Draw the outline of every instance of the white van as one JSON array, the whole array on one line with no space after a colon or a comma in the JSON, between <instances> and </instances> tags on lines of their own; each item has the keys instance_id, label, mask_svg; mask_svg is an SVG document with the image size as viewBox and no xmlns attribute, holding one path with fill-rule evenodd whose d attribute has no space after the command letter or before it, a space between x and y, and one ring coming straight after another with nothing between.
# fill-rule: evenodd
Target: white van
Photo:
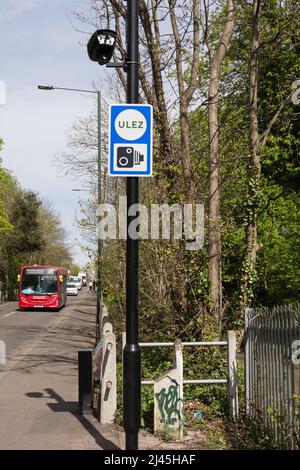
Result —
<instances>
[{"instance_id":1,"label":"white van","mask_svg":"<svg viewBox=\"0 0 300 470\"><path fill-rule=\"evenodd\" d=\"M78 290L81 290L82 288L82 281L81 277L75 276L69 276L68 281L69 284L72 284L76 286Z\"/></svg>"}]
</instances>

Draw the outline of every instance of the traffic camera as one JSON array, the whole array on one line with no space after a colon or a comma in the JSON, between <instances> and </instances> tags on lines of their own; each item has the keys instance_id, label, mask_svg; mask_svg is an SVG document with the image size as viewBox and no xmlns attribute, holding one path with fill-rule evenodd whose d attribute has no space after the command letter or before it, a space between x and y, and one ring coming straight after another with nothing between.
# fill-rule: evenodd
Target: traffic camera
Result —
<instances>
[{"instance_id":1,"label":"traffic camera","mask_svg":"<svg viewBox=\"0 0 300 470\"><path fill-rule=\"evenodd\" d=\"M116 35L115 31L108 29L102 29L96 31L91 37L87 45L87 49L90 60L97 62L101 65L108 63L112 57L115 48L116 40Z\"/></svg>"}]
</instances>

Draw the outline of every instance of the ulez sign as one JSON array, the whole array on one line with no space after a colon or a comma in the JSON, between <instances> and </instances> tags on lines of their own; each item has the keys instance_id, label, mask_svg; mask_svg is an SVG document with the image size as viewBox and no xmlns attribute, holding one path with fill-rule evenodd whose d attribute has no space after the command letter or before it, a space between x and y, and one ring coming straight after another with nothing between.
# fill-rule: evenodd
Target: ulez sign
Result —
<instances>
[{"instance_id":1,"label":"ulez sign","mask_svg":"<svg viewBox=\"0 0 300 470\"><path fill-rule=\"evenodd\" d=\"M153 113L152 106L148 104L143 105L135 104L124 104L120 105L114 104L109 107L109 174L112 176L151 176L152 172L152 144L153 124L152 126Z\"/></svg>"}]
</instances>

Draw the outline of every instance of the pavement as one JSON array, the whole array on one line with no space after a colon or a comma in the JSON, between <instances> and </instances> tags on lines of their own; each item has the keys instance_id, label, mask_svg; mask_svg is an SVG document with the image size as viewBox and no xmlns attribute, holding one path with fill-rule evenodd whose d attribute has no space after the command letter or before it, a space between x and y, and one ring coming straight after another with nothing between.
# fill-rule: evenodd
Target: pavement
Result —
<instances>
[{"instance_id":1,"label":"pavement","mask_svg":"<svg viewBox=\"0 0 300 470\"><path fill-rule=\"evenodd\" d=\"M67 306L58 312L35 311L29 312L18 311L17 302L0 305L0 339L6 343L7 364L0 364L0 449L15 450L49 450L89 450L96 449L115 450L120 449L122 438L115 425L101 425L93 415L82 416L78 412L78 377L77 358L78 350L82 348L93 348L95 327L95 295L89 293L85 290L76 297L68 299Z\"/></svg>"}]
</instances>

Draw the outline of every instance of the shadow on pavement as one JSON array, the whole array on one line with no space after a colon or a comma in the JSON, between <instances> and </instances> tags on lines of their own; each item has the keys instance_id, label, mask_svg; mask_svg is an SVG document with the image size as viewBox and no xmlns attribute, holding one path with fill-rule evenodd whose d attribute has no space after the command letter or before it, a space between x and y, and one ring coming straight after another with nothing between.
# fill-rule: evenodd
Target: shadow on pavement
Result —
<instances>
[{"instance_id":1,"label":"shadow on pavement","mask_svg":"<svg viewBox=\"0 0 300 470\"><path fill-rule=\"evenodd\" d=\"M71 401L67 402L58 394L51 388L43 389L49 395L45 396L42 392L30 392L25 395L31 398L48 399L52 399L56 400L56 403L47 403L47 406L54 412L67 412L73 415L95 440L100 449L107 450L120 450L120 448L110 440L106 439L87 418L83 415L79 414L78 407L78 402Z\"/></svg>"},{"instance_id":2,"label":"shadow on pavement","mask_svg":"<svg viewBox=\"0 0 300 470\"><path fill-rule=\"evenodd\" d=\"M66 373L65 369L58 370L60 369L57 367L51 371L50 367L46 372L50 374L58 375L63 376L72 376L73 374L74 368L77 368L77 364L78 362L76 358L73 358L62 355L47 354L33 355L27 354L25 358L21 355L22 360L19 366L20 360L17 355L15 360L17 364L15 367L13 359L9 362L12 364L10 368L10 372L17 372L29 374L32 373L36 373L36 369L42 367L45 372L45 366L49 366L63 364L61 365L68 364L75 366Z\"/></svg>"}]
</instances>

